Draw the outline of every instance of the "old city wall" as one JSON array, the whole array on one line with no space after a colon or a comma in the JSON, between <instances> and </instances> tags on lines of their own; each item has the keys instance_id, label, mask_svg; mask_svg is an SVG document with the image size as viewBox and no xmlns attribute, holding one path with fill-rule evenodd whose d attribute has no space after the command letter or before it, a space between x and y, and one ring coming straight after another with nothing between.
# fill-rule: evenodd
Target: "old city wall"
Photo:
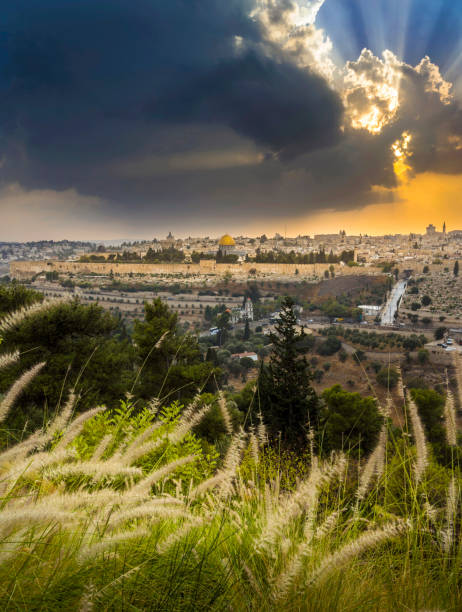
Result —
<instances>
[{"instance_id":1,"label":"old city wall","mask_svg":"<svg viewBox=\"0 0 462 612\"><path fill-rule=\"evenodd\" d=\"M126 276L131 275L170 275L174 276L199 275L211 275L224 276L227 272L236 275L248 275L252 273L259 275L277 275L306 277L310 278L323 276L325 271L330 269L330 264L258 264L252 263L230 264L218 264L211 260L204 260L197 264L148 264L126 263L89 263L54 261L41 261L11 262L10 267L10 275L19 280L27 280L41 273L54 271L61 273L80 275L92 274L99 275L109 275L112 271L114 275ZM370 267L352 267L336 264L333 269L336 276L354 275L352 276L382 274L382 269Z\"/></svg>"},{"instance_id":2,"label":"old city wall","mask_svg":"<svg viewBox=\"0 0 462 612\"><path fill-rule=\"evenodd\" d=\"M224 276L227 272L238 275L247 275L254 272L258 275L276 275L291 276L297 274L301 277L322 277L326 270L330 270L330 264L267 264L256 263L218 264L212 260L203 260L196 264L178 263L170 264L120 263L87 263L50 260L44 261L11 262L10 267L10 273L12 277L21 280L27 280L40 273L50 271L56 271L60 273L71 273L77 275L93 274L100 275L109 275L112 271L114 275L126 276L130 274L183 276L190 275L211 275ZM334 264L334 273L338 276L378 275L383 273L380 268L356 266L352 267ZM414 264L406 264L405 268L421 274L425 264ZM438 265L429 265L431 272L440 272L442 267Z\"/></svg>"}]
</instances>

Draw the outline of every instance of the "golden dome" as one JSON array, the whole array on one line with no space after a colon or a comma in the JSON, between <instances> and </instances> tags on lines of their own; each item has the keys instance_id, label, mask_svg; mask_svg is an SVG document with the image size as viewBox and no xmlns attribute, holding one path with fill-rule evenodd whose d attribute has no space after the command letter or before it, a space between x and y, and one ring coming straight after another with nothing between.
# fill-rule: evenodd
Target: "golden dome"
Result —
<instances>
[{"instance_id":1,"label":"golden dome","mask_svg":"<svg viewBox=\"0 0 462 612\"><path fill-rule=\"evenodd\" d=\"M234 240L230 235L226 234L219 240L219 245L222 246L235 246L235 244L236 244Z\"/></svg>"}]
</instances>

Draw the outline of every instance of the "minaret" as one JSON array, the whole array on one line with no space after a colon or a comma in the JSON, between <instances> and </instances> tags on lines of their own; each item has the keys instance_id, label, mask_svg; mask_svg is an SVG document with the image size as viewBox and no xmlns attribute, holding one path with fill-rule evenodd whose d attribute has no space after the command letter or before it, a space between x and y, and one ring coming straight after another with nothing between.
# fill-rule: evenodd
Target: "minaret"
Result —
<instances>
[{"instance_id":1,"label":"minaret","mask_svg":"<svg viewBox=\"0 0 462 612\"><path fill-rule=\"evenodd\" d=\"M444 222L443 225L443 234L445 237L446 233L446 222Z\"/></svg>"}]
</instances>

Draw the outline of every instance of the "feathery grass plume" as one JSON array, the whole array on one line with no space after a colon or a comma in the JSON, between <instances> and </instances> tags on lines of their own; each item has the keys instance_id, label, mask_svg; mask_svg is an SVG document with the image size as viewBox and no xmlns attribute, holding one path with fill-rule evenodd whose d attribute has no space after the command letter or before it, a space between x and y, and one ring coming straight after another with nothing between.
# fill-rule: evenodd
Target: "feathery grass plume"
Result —
<instances>
[{"instance_id":1,"label":"feathery grass plume","mask_svg":"<svg viewBox=\"0 0 462 612\"><path fill-rule=\"evenodd\" d=\"M0 561L0 565L4 564L11 561L12 557L20 553L24 545L24 541L27 537L27 533L28 529L24 528L16 532L14 537L14 541L9 542L5 540L1 542Z\"/></svg>"},{"instance_id":2,"label":"feathery grass plume","mask_svg":"<svg viewBox=\"0 0 462 612\"><path fill-rule=\"evenodd\" d=\"M444 408L444 412L446 435L448 445L453 446L457 445L456 413L454 397L450 389L448 387L447 392L446 400Z\"/></svg>"},{"instance_id":3,"label":"feathery grass plume","mask_svg":"<svg viewBox=\"0 0 462 612\"><path fill-rule=\"evenodd\" d=\"M163 499L159 500L154 499L145 503L132 508L124 509L116 513L112 514L108 522L108 526L112 528L131 520L140 519L147 519L151 521L157 521L183 519L188 519L192 517L191 513L184 507L180 505L172 503L172 500Z\"/></svg>"},{"instance_id":4,"label":"feathery grass plume","mask_svg":"<svg viewBox=\"0 0 462 612\"><path fill-rule=\"evenodd\" d=\"M169 441L173 444L180 442L186 435L189 431L197 425L209 411L211 407L210 405L206 405L200 410L194 414L189 410L186 415L183 416L177 426L173 432L169 434Z\"/></svg>"},{"instance_id":5,"label":"feathery grass plume","mask_svg":"<svg viewBox=\"0 0 462 612\"><path fill-rule=\"evenodd\" d=\"M22 374L13 384L3 399L0 403L0 422L4 421L17 398L31 381L35 378L40 371L45 365L45 361L34 366Z\"/></svg>"},{"instance_id":6,"label":"feathery grass plume","mask_svg":"<svg viewBox=\"0 0 462 612\"><path fill-rule=\"evenodd\" d=\"M130 489L131 494L148 494L153 484L154 484L166 478L177 469L198 459L196 455L187 455L189 456L182 457L167 464L159 468L148 475Z\"/></svg>"},{"instance_id":7,"label":"feathery grass plume","mask_svg":"<svg viewBox=\"0 0 462 612\"><path fill-rule=\"evenodd\" d=\"M285 570L280 573L275 582L275 600L278 601L285 599L293 584L296 579L302 572L305 564L305 560L311 552L311 541L302 541L298 545L296 550L292 556Z\"/></svg>"},{"instance_id":8,"label":"feathery grass plume","mask_svg":"<svg viewBox=\"0 0 462 612\"><path fill-rule=\"evenodd\" d=\"M50 299L35 303L29 306L24 307L6 315L0 321L0 333L4 333L10 330L28 317L35 314L45 312L55 306L72 301L72 298L65 297L67 298Z\"/></svg>"},{"instance_id":9,"label":"feathery grass plume","mask_svg":"<svg viewBox=\"0 0 462 612\"><path fill-rule=\"evenodd\" d=\"M459 494L458 486L454 475L453 474L448 488L446 506L446 529L441 532L440 535L443 550L447 553L451 550L454 540L455 535L454 530L455 519L457 514L457 510Z\"/></svg>"},{"instance_id":10,"label":"feathery grass plume","mask_svg":"<svg viewBox=\"0 0 462 612\"><path fill-rule=\"evenodd\" d=\"M161 405L161 402L159 398L154 398L150 400L148 404L148 408L152 415L155 417L157 414Z\"/></svg>"},{"instance_id":11,"label":"feathery grass plume","mask_svg":"<svg viewBox=\"0 0 462 612\"><path fill-rule=\"evenodd\" d=\"M149 453L162 446L165 442L167 438L161 438L143 443L156 429L164 424L161 422L157 422L140 435L135 438L129 445L123 454L124 460L128 463L133 463L141 457ZM201 396L196 396L190 406L186 409L174 430L168 434L168 441L172 444L176 444L180 442L192 428L196 426L210 409L210 404L204 407L194 414L194 413Z\"/></svg>"},{"instance_id":12,"label":"feathery grass plume","mask_svg":"<svg viewBox=\"0 0 462 612\"><path fill-rule=\"evenodd\" d=\"M86 422L107 408L105 406L101 406L89 410L86 412L80 415L69 424L64 433L61 439L57 444L54 450L61 450L73 441L81 432Z\"/></svg>"},{"instance_id":13,"label":"feathery grass plume","mask_svg":"<svg viewBox=\"0 0 462 612\"><path fill-rule=\"evenodd\" d=\"M455 373L457 385L457 394L459 402L459 409L462 409L462 357L456 351L453 355L453 364L455 369Z\"/></svg>"},{"instance_id":14,"label":"feathery grass plume","mask_svg":"<svg viewBox=\"0 0 462 612\"><path fill-rule=\"evenodd\" d=\"M42 444L44 437L40 429L21 442L7 449L0 454L0 466L3 465L24 459L28 454Z\"/></svg>"},{"instance_id":15,"label":"feathery grass plume","mask_svg":"<svg viewBox=\"0 0 462 612\"><path fill-rule=\"evenodd\" d=\"M72 521L73 517L66 512L52 508L48 505L40 507L27 507L23 508L19 506L15 505L11 508L7 508L0 512L0 532L4 533L13 531L15 527L19 526L39 524L51 524L58 523L63 524Z\"/></svg>"},{"instance_id":16,"label":"feathery grass plume","mask_svg":"<svg viewBox=\"0 0 462 612\"><path fill-rule=\"evenodd\" d=\"M96 596L96 587L91 583L86 586L78 607L78 612L92 612L94 609L94 600Z\"/></svg>"},{"instance_id":17,"label":"feathery grass plume","mask_svg":"<svg viewBox=\"0 0 462 612\"><path fill-rule=\"evenodd\" d=\"M75 460L76 456L76 451L72 448L68 449L62 449L49 452L45 451L34 454L12 464L7 473L7 477L10 479L20 476L24 477L34 472L42 473L49 466L59 464L64 464L70 460Z\"/></svg>"},{"instance_id":18,"label":"feathery grass plume","mask_svg":"<svg viewBox=\"0 0 462 612\"><path fill-rule=\"evenodd\" d=\"M179 422L176 426L173 431L168 434L168 439L171 444L175 444L181 441L184 437L203 417L210 408L208 405L195 414L194 414L201 397L197 394L193 400L183 413ZM149 438L152 433L163 425L163 421L158 421L134 439L124 452L125 459L131 462L135 461L142 456L152 451L161 446L165 443L166 437L150 441L143 445L142 443Z\"/></svg>"},{"instance_id":19,"label":"feathery grass plume","mask_svg":"<svg viewBox=\"0 0 462 612\"><path fill-rule=\"evenodd\" d=\"M232 484L240 464L247 437L245 433L241 428L239 432L233 436L231 442L224 459L223 466L221 471L225 476L219 484L220 495L225 496L232 492Z\"/></svg>"},{"instance_id":20,"label":"feathery grass plume","mask_svg":"<svg viewBox=\"0 0 462 612\"><path fill-rule=\"evenodd\" d=\"M266 427L263 418L261 411L259 411L257 415L258 418L257 435L258 440L261 447L265 446L268 440L268 436Z\"/></svg>"},{"instance_id":21,"label":"feathery grass plume","mask_svg":"<svg viewBox=\"0 0 462 612\"><path fill-rule=\"evenodd\" d=\"M8 354L0 355L0 370L7 367L12 364L18 361L19 357L19 351L15 351L15 352Z\"/></svg>"},{"instance_id":22,"label":"feathery grass plume","mask_svg":"<svg viewBox=\"0 0 462 612\"><path fill-rule=\"evenodd\" d=\"M413 433L416 445L416 452L415 475L416 483L420 482L425 471L428 465L428 451L425 433L418 411L417 406L411 396L408 394L408 408L410 416Z\"/></svg>"},{"instance_id":23,"label":"feathery grass plume","mask_svg":"<svg viewBox=\"0 0 462 612\"><path fill-rule=\"evenodd\" d=\"M132 477L138 477L142 476L142 472L141 468L127 466L117 461L98 461L93 459L89 461L79 461L75 463L62 464L50 469L45 472L45 476L52 478L52 479L83 475L92 477L93 481L97 481L109 477L119 476L127 478Z\"/></svg>"},{"instance_id":24,"label":"feathery grass plume","mask_svg":"<svg viewBox=\"0 0 462 612\"><path fill-rule=\"evenodd\" d=\"M271 504L272 508L267 512L264 525L256 544L257 549L265 550L271 552L276 550L276 542L281 535L288 524L301 515L303 511L307 512L309 525L312 526L312 521L317 508L319 492L319 487L322 481L322 471L318 466L314 466L306 480L302 482L292 494L282 496L278 501L277 505Z\"/></svg>"},{"instance_id":25,"label":"feathery grass plume","mask_svg":"<svg viewBox=\"0 0 462 612\"><path fill-rule=\"evenodd\" d=\"M328 535L333 531L338 524L340 517L342 513L342 510L338 510L331 512L319 526L316 530L316 532L314 535L314 539L319 540Z\"/></svg>"},{"instance_id":26,"label":"feathery grass plume","mask_svg":"<svg viewBox=\"0 0 462 612\"><path fill-rule=\"evenodd\" d=\"M162 555L169 551L170 549L182 540L189 535L192 530L203 525L205 521L201 518L192 516L187 522L178 529L169 535L164 541L157 544L157 549L158 553Z\"/></svg>"},{"instance_id":27,"label":"feathery grass plume","mask_svg":"<svg viewBox=\"0 0 462 612\"><path fill-rule=\"evenodd\" d=\"M251 454L255 465L258 465L260 458L259 447L258 440L253 429L254 428L251 428L249 436L249 445Z\"/></svg>"},{"instance_id":28,"label":"feathery grass plume","mask_svg":"<svg viewBox=\"0 0 462 612\"><path fill-rule=\"evenodd\" d=\"M374 476L378 478L382 475L385 465L385 456L387 440L387 426L384 422L381 429L376 447L368 459L360 475L359 485L356 494L357 501L362 501L364 498L369 488L371 482Z\"/></svg>"},{"instance_id":29,"label":"feathery grass plume","mask_svg":"<svg viewBox=\"0 0 462 612\"><path fill-rule=\"evenodd\" d=\"M140 434L134 437L128 444L124 450L120 452L116 452L114 456L118 456L128 464L135 462L138 459L158 447L162 445L164 441L162 439L152 440L146 443L146 440L157 430L163 425L162 421L157 421Z\"/></svg>"},{"instance_id":30,"label":"feathery grass plume","mask_svg":"<svg viewBox=\"0 0 462 612\"><path fill-rule=\"evenodd\" d=\"M0 464L3 463L24 458L31 452L35 450L43 450L46 446L53 438L55 434L63 429L67 424L71 416L73 408L75 404L76 398L75 394L71 392L67 402L63 410L55 416L45 432L39 430L34 433L25 440L13 446L0 454Z\"/></svg>"},{"instance_id":31,"label":"feathery grass plume","mask_svg":"<svg viewBox=\"0 0 462 612\"><path fill-rule=\"evenodd\" d=\"M223 471L233 471L235 472L240 463L242 450L243 450L245 439L246 437L244 432L241 428L233 437L226 453L223 463Z\"/></svg>"},{"instance_id":32,"label":"feathery grass plume","mask_svg":"<svg viewBox=\"0 0 462 612\"><path fill-rule=\"evenodd\" d=\"M403 404L406 400L406 394L404 385L403 380L402 371L400 366L397 367L398 376L397 383L397 387L398 393L403 402Z\"/></svg>"},{"instance_id":33,"label":"feathery grass plume","mask_svg":"<svg viewBox=\"0 0 462 612\"><path fill-rule=\"evenodd\" d=\"M231 417L228 408L226 399L222 391L220 389L218 396L218 402L220 410L225 426L226 430L229 435L232 435L233 431L233 427Z\"/></svg>"},{"instance_id":34,"label":"feathery grass plume","mask_svg":"<svg viewBox=\"0 0 462 612\"><path fill-rule=\"evenodd\" d=\"M63 430L68 423L72 415L77 398L73 390L71 390L67 401L61 412L59 412L51 422L42 438L38 448L43 449L53 438L55 434Z\"/></svg>"},{"instance_id":35,"label":"feathery grass plume","mask_svg":"<svg viewBox=\"0 0 462 612\"><path fill-rule=\"evenodd\" d=\"M81 564L94 559L100 554L104 553L120 545L122 545L134 539L139 539L148 538L152 533L144 527L130 531L126 531L112 535L95 544L90 544L83 546L78 555L78 558Z\"/></svg>"},{"instance_id":36,"label":"feathery grass plume","mask_svg":"<svg viewBox=\"0 0 462 612\"><path fill-rule=\"evenodd\" d=\"M112 488L105 488L97 490L89 491L81 489L73 492L63 492L58 490L43 498L43 504L48 503L58 509L69 512L77 512L81 510L87 511L91 509L105 513L110 509L124 507L133 504L142 503L146 500L146 496L140 497L133 496L129 498L126 492L118 491Z\"/></svg>"},{"instance_id":37,"label":"feathery grass plume","mask_svg":"<svg viewBox=\"0 0 462 612\"><path fill-rule=\"evenodd\" d=\"M233 437L224 459L223 466L215 475L204 481L190 491L190 499L196 499L211 490L218 487L220 496L227 496L232 490L232 483L236 476L237 470L240 464L241 455L244 448L246 437L242 429L233 436Z\"/></svg>"},{"instance_id":38,"label":"feathery grass plume","mask_svg":"<svg viewBox=\"0 0 462 612\"><path fill-rule=\"evenodd\" d=\"M259 596L259 597L263 597L263 595L259 585L255 577L255 576L246 563L243 563L242 567L253 589Z\"/></svg>"},{"instance_id":39,"label":"feathery grass plume","mask_svg":"<svg viewBox=\"0 0 462 612\"><path fill-rule=\"evenodd\" d=\"M398 521L386 524L383 528L370 531L366 531L354 540L333 553L324 558L319 566L312 575L310 581L311 584L319 580L327 574L340 568L351 560L358 557L367 550L377 546L383 542L400 536L409 531L410 525L404 521Z\"/></svg>"},{"instance_id":40,"label":"feathery grass plume","mask_svg":"<svg viewBox=\"0 0 462 612\"><path fill-rule=\"evenodd\" d=\"M96 447L92 455L92 460L101 460L104 454L113 440L113 434L108 434L103 437Z\"/></svg>"}]
</instances>

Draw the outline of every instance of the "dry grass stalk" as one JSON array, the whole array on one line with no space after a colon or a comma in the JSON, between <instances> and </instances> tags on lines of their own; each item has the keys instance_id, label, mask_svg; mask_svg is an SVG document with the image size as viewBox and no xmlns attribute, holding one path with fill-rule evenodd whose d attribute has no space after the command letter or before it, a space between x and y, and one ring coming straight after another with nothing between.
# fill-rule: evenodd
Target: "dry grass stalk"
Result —
<instances>
[{"instance_id":1,"label":"dry grass stalk","mask_svg":"<svg viewBox=\"0 0 462 612\"><path fill-rule=\"evenodd\" d=\"M32 304L31 306L27 306L17 310L14 312L2 317L0 324L0 333L4 333L16 326L28 317L35 314L44 312L60 304L69 303L70 298L59 298L61 299L46 300Z\"/></svg>"},{"instance_id":2,"label":"dry grass stalk","mask_svg":"<svg viewBox=\"0 0 462 612\"><path fill-rule=\"evenodd\" d=\"M403 404L406 400L406 395L403 380L401 367L398 366L397 369L398 374L397 387L398 393L403 402Z\"/></svg>"},{"instance_id":3,"label":"dry grass stalk","mask_svg":"<svg viewBox=\"0 0 462 612\"><path fill-rule=\"evenodd\" d=\"M308 478L300 484L296 491L290 495L283 496L279 499L277 504L271 503L267 512L265 523L259 538L256 544L256 548L272 552L276 551L276 542L282 535L287 525L293 520L301 515L303 511L307 511L307 532L312 528L317 508L319 492L319 488L323 480L323 473L317 466L312 469Z\"/></svg>"},{"instance_id":4,"label":"dry grass stalk","mask_svg":"<svg viewBox=\"0 0 462 612\"><path fill-rule=\"evenodd\" d=\"M196 455L191 455L182 457L163 466L148 475L134 486L130 491L134 494L148 494L152 486L156 483L164 479L177 469L189 463L193 462L198 459Z\"/></svg>"},{"instance_id":5,"label":"dry grass stalk","mask_svg":"<svg viewBox=\"0 0 462 612\"><path fill-rule=\"evenodd\" d=\"M252 457L255 464L256 465L258 465L260 459L259 446L258 440L252 428L249 435L249 446Z\"/></svg>"},{"instance_id":6,"label":"dry grass stalk","mask_svg":"<svg viewBox=\"0 0 462 612\"><path fill-rule=\"evenodd\" d=\"M376 447L368 459L361 473L358 488L356 492L356 496L359 502L363 500L369 488L371 482L374 476L378 478L382 475L385 465L385 456L387 440L387 425L384 423L380 432L379 439Z\"/></svg>"},{"instance_id":7,"label":"dry grass stalk","mask_svg":"<svg viewBox=\"0 0 462 612\"><path fill-rule=\"evenodd\" d=\"M443 550L447 553L451 550L454 540L455 535L454 530L455 519L457 515L457 511L459 495L458 485L453 474L448 489L446 507L446 529L440 533Z\"/></svg>"},{"instance_id":8,"label":"dry grass stalk","mask_svg":"<svg viewBox=\"0 0 462 612\"><path fill-rule=\"evenodd\" d=\"M457 443L457 438L456 415L454 396L448 387L446 400L444 408L444 413L446 434L448 445L456 447Z\"/></svg>"},{"instance_id":9,"label":"dry grass stalk","mask_svg":"<svg viewBox=\"0 0 462 612\"><path fill-rule=\"evenodd\" d=\"M17 505L3 510L0 514L0 533L7 533L12 531L15 527L19 526L23 527L25 525L31 526L35 524L51 524L58 523L63 524L72 520L72 517L67 513L53 508L48 504L41 507L28 507L22 508Z\"/></svg>"},{"instance_id":10,"label":"dry grass stalk","mask_svg":"<svg viewBox=\"0 0 462 612\"><path fill-rule=\"evenodd\" d=\"M61 439L56 446L54 450L60 450L64 448L74 440L81 432L86 422L98 414L106 409L103 405L90 410L82 414L78 417L68 426Z\"/></svg>"},{"instance_id":11,"label":"dry grass stalk","mask_svg":"<svg viewBox=\"0 0 462 612\"><path fill-rule=\"evenodd\" d=\"M462 409L462 358L459 353L454 353L453 360L455 371L457 386L457 394L459 402L459 409Z\"/></svg>"},{"instance_id":12,"label":"dry grass stalk","mask_svg":"<svg viewBox=\"0 0 462 612\"><path fill-rule=\"evenodd\" d=\"M340 568L353 559L357 558L367 550L375 547L383 542L401 535L409 530L409 525L402 521L386 524L383 528L371 531L367 531L335 552L325 558L317 569L313 574L310 581L312 583L317 581L327 574Z\"/></svg>"},{"instance_id":13,"label":"dry grass stalk","mask_svg":"<svg viewBox=\"0 0 462 612\"><path fill-rule=\"evenodd\" d=\"M109 520L108 525L112 528L125 522L137 519L147 519L151 521L155 521L183 519L190 519L192 515L182 506L174 503L174 500L163 499L161 500L153 499L143 504L138 505L132 508L124 509L116 513L112 514Z\"/></svg>"},{"instance_id":14,"label":"dry grass stalk","mask_svg":"<svg viewBox=\"0 0 462 612\"><path fill-rule=\"evenodd\" d=\"M113 439L113 434L109 434L104 436L95 449L92 456L92 461L97 461L101 460L104 454L110 445Z\"/></svg>"},{"instance_id":15,"label":"dry grass stalk","mask_svg":"<svg viewBox=\"0 0 462 612\"><path fill-rule=\"evenodd\" d=\"M204 522L201 518L197 517L193 517L181 527L177 530L171 534L162 542L157 545L157 550L160 555L164 554L179 542L189 535L191 531L195 528L202 526Z\"/></svg>"},{"instance_id":16,"label":"dry grass stalk","mask_svg":"<svg viewBox=\"0 0 462 612\"><path fill-rule=\"evenodd\" d=\"M75 463L63 464L49 470L44 475L52 479L76 476L90 476L94 481L98 481L110 477L120 476L126 478L143 476L140 468L128 466L117 461L99 461L92 459L89 461L79 461Z\"/></svg>"},{"instance_id":17,"label":"dry grass stalk","mask_svg":"<svg viewBox=\"0 0 462 612\"><path fill-rule=\"evenodd\" d=\"M229 435L232 435L233 431L233 427L231 417L228 408L226 399L222 391L220 389L218 397L218 403L220 410L225 426L226 430Z\"/></svg>"},{"instance_id":18,"label":"dry grass stalk","mask_svg":"<svg viewBox=\"0 0 462 612\"><path fill-rule=\"evenodd\" d=\"M268 436L266 427L263 418L261 411L259 411L257 416L258 416L257 436L259 443L261 447L265 446L268 440Z\"/></svg>"},{"instance_id":19,"label":"dry grass stalk","mask_svg":"<svg viewBox=\"0 0 462 612\"><path fill-rule=\"evenodd\" d=\"M425 433L422 422L420 418L416 404L410 395L408 395L408 405L414 437L416 444L416 454L417 452L415 467L415 478L418 484L421 480L423 475L428 465L428 451Z\"/></svg>"},{"instance_id":20,"label":"dry grass stalk","mask_svg":"<svg viewBox=\"0 0 462 612\"><path fill-rule=\"evenodd\" d=\"M99 555L130 541L136 539L148 538L151 534L151 532L145 528L139 528L132 531L126 531L116 534L97 543L96 544L84 546L80 551L78 556L81 563L83 563L92 560Z\"/></svg>"},{"instance_id":21,"label":"dry grass stalk","mask_svg":"<svg viewBox=\"0 0 462 612\"><path fill-rule=\"evenodd\" d=\"M0 422L4 421L17 398L27 386L37 375L45 365L45 361L34 366L22 374L13 384L0 404Z\"/></svg>"},{"instance_id":22,"label":"dry grass stalk","mask_svg":"<svg viewBox=\"0 0 462 612\"><path fill-rule=\"evenodd\" d=\"M19 351L16 351L16 352L8 354L0 355L0 370L7 367L12 364L18 361L19 357Z\"/></svg>"}]
</instances>

